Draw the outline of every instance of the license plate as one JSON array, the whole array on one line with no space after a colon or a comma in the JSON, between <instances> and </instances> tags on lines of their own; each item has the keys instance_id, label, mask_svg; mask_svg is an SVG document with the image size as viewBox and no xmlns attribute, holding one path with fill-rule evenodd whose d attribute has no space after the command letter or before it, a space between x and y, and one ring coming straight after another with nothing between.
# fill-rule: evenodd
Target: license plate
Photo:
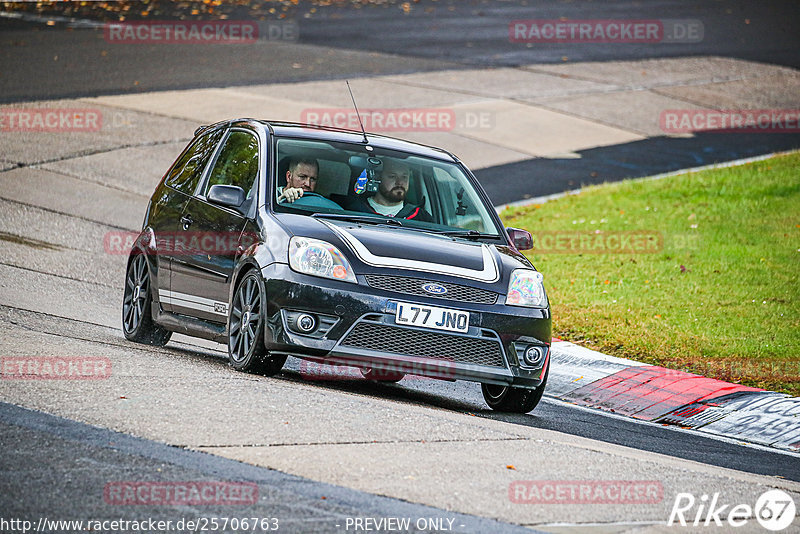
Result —
<instances>
[{"instance_id":1,"label":"license plate","mask_svg":"<svg viewBox=\"0 0 800 534\"><path fill-rule=\"evenodd\" d=\"M470 316L469 312L429 306L399 302L397 303L396 318L396 323L404 325L408 325L448 331L463 332L468 332Z\"/></svg>"}]
</instances>

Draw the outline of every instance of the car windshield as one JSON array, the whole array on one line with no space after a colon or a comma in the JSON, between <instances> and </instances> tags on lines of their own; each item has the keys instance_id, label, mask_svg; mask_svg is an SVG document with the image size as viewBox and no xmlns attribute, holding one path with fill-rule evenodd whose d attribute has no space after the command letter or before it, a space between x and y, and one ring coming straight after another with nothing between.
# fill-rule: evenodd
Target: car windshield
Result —
<instances>
[{"instance_id":1,"label":"car windshield","mask_svg":"<svg viewBox=\"0 0 800 534\"><path fill-rule=\"evenodd\" d=\"M276 145L277 166L274 204L276 211L289 211L322 218L338 219L367 224L386 224L443 233L464 238L497 238L501 235L489 210L493 207L485 205L470 179L459 165L419 155L374 147L370 150L359 144L287 138L280 138ZM299 190L304 192L299 199Z\"/></svg>"}]
</instances>

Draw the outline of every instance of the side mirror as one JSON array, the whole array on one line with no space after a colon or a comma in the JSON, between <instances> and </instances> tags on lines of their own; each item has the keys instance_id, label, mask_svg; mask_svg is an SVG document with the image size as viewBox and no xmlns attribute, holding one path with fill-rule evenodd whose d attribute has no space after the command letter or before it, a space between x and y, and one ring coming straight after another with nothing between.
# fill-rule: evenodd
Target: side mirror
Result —
<instances>
[{"instance_id":1,"label":"side mirror","mask_svg":"<svg viewBox=\"0 0 800 534\"><path fill-rule=\"evenodd\" d=\"M533 248L533 242L532 235L526 230L508 227L506 230L513 244L519 250L528 250Z\"/></svg>"},{"instance_id":2,"label":"side mirror","mask_svg":"<svg viewBox=\"0 0 800 534\"><path fill-rule=\"evenodd\" d=\"M212 203L228 207L239 208L243 203L245 199L245 193L242 188L237 186L216 184L218 185L212 185L207 195L207 200Z\"/></svg>"}]
</instances>

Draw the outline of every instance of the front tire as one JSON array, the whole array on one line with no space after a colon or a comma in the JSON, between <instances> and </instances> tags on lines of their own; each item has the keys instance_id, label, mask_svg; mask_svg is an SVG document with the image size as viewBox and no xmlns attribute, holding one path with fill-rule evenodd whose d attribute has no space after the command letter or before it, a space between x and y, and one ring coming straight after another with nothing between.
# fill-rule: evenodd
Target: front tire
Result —
<instances>
[{"instance_id":1,"label":"front tire","mask_svg":"<svg viewBox=\"0 0 800 534\"><path fill-rule=\"evenodd\" d=\"M257 271L250 271L242 278L235 291L230 311L228 327L228 354L230 363L236 370L271 376L280 372L288 356L274 356L270 357L265 347L263 338L266 309L266 298L263 280Z\"/></svg>"},{"instance_id":2,"label":"front tire","mask_svg":"<svg viewBox=\"0 0 800 534\"><path fill-rule=\"evenodd\" d=\"M149 270L145 254L135 251L129 263L126 275L122 311L122 319L123 333L128 340L158 346L164 346L170 339L172 332L161 327L152 320L152 303Z\"/></svg>"},{"instance_id":3,"label":"front tire","mask_svg":"<svg viewBox=\"0 0 800 534\"><path fill-rule=\"evenodd\" d=\"M549 369L540 385L533 389L524 388L509 386L501 386L489 384L482 384L482 392L485 400L489 407L496 411L515 413L527 413L533 410L539 403L543 395L545 388Z\"/></svg>"}]
</instances>

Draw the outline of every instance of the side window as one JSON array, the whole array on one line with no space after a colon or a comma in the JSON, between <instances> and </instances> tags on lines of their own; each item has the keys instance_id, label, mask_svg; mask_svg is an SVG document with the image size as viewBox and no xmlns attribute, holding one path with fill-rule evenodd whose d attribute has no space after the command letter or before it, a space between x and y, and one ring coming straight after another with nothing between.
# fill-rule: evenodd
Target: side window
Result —
<instances>
[{"instance_id":1,"label":"side window","mask_svg":"<svg viewBox=\"0 0 800 534\"><path fill-rule=\"evenodd\" d=\"M255 179L258 173L259 164L258 157L258 142L256 137L250 133L235 130L228 136L209 176L204 193L206 194L212 185L233 185L242 188L245 192L248 199L252 196Z\"/></svg>"},{"instance_id":2,"label":"side window","mask_svg":"<svg viewBox=\"0 0 800 534\"><path fill-rule=\"evenodd\" d=\"M451 226L483 232L492 227L491 221L478 208L481 204L480 198L476 195L471 187L462 185L460 181L443 169L434 166L434 173L440 193L440 200L443 212L443 219L442 223Z\"/></svg>"},{"instance_id":3,"label":"side window","mask_svg":"<svg viewBox=\"0 0 800 534\"><path fill-rule=\"evenodd\" d=\"M201 136L183 155L172 168L165 184L187 195L193 195L201 175L224 131L225 130L219 130Z\"/></svg>"}]
</instances>

